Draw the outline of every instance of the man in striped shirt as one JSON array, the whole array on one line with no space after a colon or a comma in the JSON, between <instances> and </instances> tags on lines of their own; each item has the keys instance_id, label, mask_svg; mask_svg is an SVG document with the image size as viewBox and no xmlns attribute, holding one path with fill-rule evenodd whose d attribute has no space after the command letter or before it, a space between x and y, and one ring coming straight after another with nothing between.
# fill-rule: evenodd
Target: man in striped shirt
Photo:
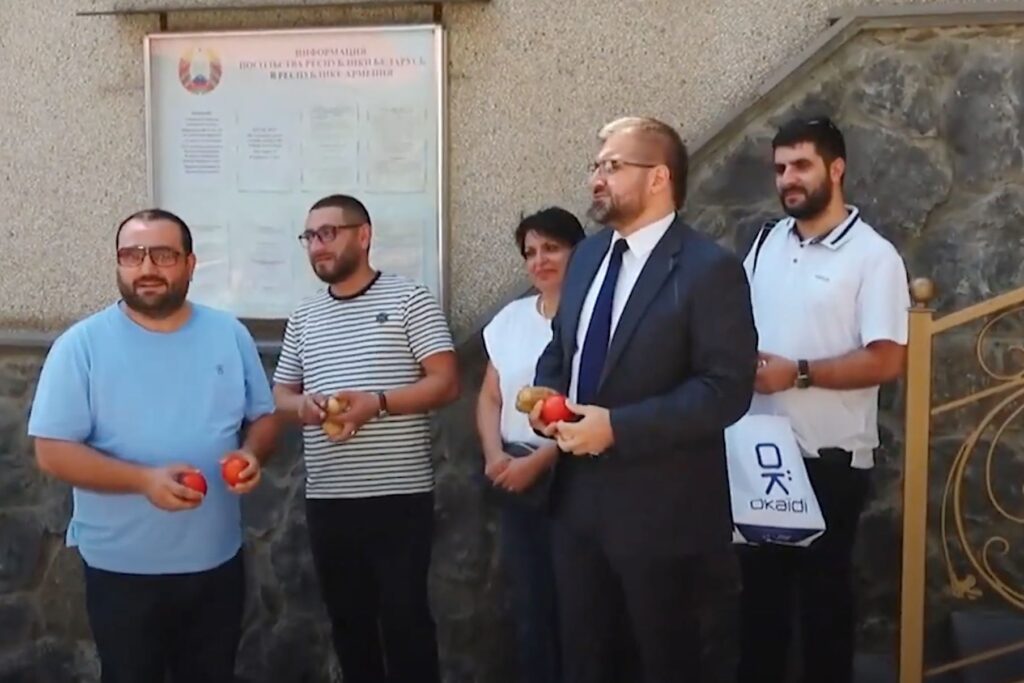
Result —
<instances>
[{"instance_id":1,"label":"man in striped shirt","mask_svg":"<svg viewBox=\"0 0 1024 683\"><path fill-rule=\"evenodd\" d=\"M300 304L289 319L276 372L274 392L278 408L304 425L307 524L322 594L332 623L334 645L346 683L437 683L439 679L435 624L428 604L427 581L433 530L433 480L429 412L455 400L459 391L456 361L451 335L439 304L425 287L399 276L376 271L368 261L373 226L365 206L354 197L332 194L311 207L300 241L305 245L315 274L329 286ZM323 427L330 396L346 406L340 432L329 436Z\"/></svg>"}]
</instances>

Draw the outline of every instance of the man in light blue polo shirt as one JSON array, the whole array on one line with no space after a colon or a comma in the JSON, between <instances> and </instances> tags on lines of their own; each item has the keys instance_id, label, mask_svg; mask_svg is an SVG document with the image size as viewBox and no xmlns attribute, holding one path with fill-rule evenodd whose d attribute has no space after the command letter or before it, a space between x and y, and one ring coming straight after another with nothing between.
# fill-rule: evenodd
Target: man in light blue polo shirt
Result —
<instances>
[{"instance_id":1,"label":"man in light blue polo shirt","mask_svg":"<svg viewBox=\"0 0 1024 683\"><path fill-rule=\"evenodd\" d=\"M270 388L251 335L239 321L227 313L185 301L195 262L189 228L178 216L158 209L135 213L119 225L116 238L120 301L70 327L54 344L43 367L29 421L29 434L36 439L36 458L42 470L73 485L74 511L67 532L67 544L78 548L85 564L86 606L102 666L102 683L162 683L169 672L174 683L222 683L232 680L245 594L239 495L251 491L259 481L261 464L273 451L278 432ZM221 463L231 454L246 461L238 483L228 485L221 473ZM181 475L198 473L205 479L206 495L181 483Z\"/></svg>"}]
</instances>

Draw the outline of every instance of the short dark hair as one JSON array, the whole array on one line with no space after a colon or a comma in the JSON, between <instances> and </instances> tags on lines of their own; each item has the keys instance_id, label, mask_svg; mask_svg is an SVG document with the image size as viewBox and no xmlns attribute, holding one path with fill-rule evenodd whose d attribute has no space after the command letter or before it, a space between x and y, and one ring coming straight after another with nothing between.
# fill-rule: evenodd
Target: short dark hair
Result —
<instances>
[{"instance_id":1,"label":"short dark hair","mask_svg":"<svg viewBox=\"0 0 1024 683\"><path fill-rule=\"evenodd\" d=\"M639 133L640 137L648 144L657 147L662 156L664 165L669 169L672 186L674 203L677 209L681 209L684 205L687 193L688 171L689 162L687 149L678 132L671 126L655 118L630 116L621 118L606 124L599 133L599 139L602 143L615 133L626 131Z\"/></svg>"},{"instance_id":2,"label":"short dark hair","mask_svg":"<svg viewBox=\"0 0 1024 683\"><path fill-rule=\"evenodd\" d=\"M547 238L555 240L568 246L573 247L585 238L585 232L580 222L574 214L558 206L553 206L524 217L520 222L515 231L515 240L521 254L525 259L525 240L528 233L532 231Z\"/></svg>"},{"instance_id":3,"label":"short dark hair","mask_svg":"<svg viewBox=\"0 0 1024 683\"><path fill-rule=\"evenodd\" d=\"M830 118L823 116L811 118L798 118L787 121L780 127L772 141L772 147L773 151L779 147L790 147L807 142L813 144L817 152L829 166L837 158L846 159L846 150L845 141L842 133Z\"/></svg>"},{"instance_id":4,"label":"short dark hair","mask_svg":"<svg viewBox=\"0 0 1024 683\"><path fill-rule=\"evenodd\" d=\"M314 203L309 210L310 212L318 209L331 207L341 209L358 221L372 225L369 213L364 204L359 200L352 196L341 194L334 194L322 198Z\"/></svg>"},{"instance_id":5,"label":"short dark hair","mask_svg":"<svg viewBox=\"0 0 1024 683\"><path fill-rule=\"evenodd\" d=\"M151 208L138 211L125 218L118 226L115 236L115 249L118 248L120 235L125 225L133 220L148 222L159 220L165 220L175 223L180 229L182 245L185 254L191 254L193 250L193 238L189 227L179 216L169 211L157 208Z\"/></svg>"}]
</instances>

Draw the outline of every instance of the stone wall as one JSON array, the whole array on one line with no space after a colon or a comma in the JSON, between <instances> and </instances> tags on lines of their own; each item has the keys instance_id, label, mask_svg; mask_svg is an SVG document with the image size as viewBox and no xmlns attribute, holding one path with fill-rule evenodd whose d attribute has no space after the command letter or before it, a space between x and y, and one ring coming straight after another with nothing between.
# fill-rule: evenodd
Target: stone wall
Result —
<instances>
[{"instance_id":1,"label":"stone wall","mask_svg":"<svg viewBox=\"0 0 1024 683\"><path fill-rule=\"evenodd\" d=\"M859 35L822 65L777 107L765 112L694 172L689 213L692 221L744 254L763 220L782 215L774 189L770 141L777 124L795 114L829 114L846 134L848 153L847 197L880 232L894 242L905 258L911 277L931 277L937 284L936 317L1024 285L1024 238L1021 143L1024 139L1024 29L1015 26L986 29L879 31ZM928 572L929 657L938 661L953 654L950 627L952 614L1017 611L1023 608L1024 568L1015 539L1021 538L1021 499L1022 439L1012 411L1021 404L1017 398L997 413L995 423L980 432L981 444L965 451L963 469L954 466L961 445L996 405L992 400L936 416L933 425ZM895 651L899 588L901 484L904 410L903 385L886 387L881 398L882 447L875 478L875 494L863 522L862 541L858 551L859 581L865 603L860 627L863 650ZM976 349L980 323L954 329L935 340L935 403L965 396L1021 371L1019 315L995 324ZM964 521L965 537L976 558L990 536L1008 539L1008 554L997 542L989 547L992 583L971 566L956 537L956 519ZM953 575L975 575L978 593L973 600L959 599L951 591L941 528L944 508ZM948 481L963 484L961 513L944 494ZM991 500L985 490L987 447L999 440L988 479L994 487ZM1006 421L1009 427L997 437L995 430ZM978 363L980 353L992 374Z\"/></svg>"}]
</instances>

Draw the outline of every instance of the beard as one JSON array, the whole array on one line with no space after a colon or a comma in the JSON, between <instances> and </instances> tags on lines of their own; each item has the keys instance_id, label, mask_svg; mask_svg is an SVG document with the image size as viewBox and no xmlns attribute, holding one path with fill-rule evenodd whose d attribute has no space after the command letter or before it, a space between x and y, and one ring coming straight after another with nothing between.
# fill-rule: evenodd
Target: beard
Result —
<instances>
[{"instance_id":1,"label":"beard","mask_svg":"<svg viewBox=\"0 0 1024 683\"><path fill-rule=\"evenodd\" d=\"M825 211L833 197L832 187L828 182L824 182L820 186L808 192L802 188L788 188L780 192L779 196L782 207L786 213L796 219L811 219ZM787 204L785 195L793 189L802 191L804 195L803 200L795 204Z\"/></svg>"},{"instance_id":2,"label":"beard","mask_svg":"<svg viewBox=\"0 0 1024 683\"><path fill-rule=\"evenodd\" d=\"M158 319L166 318L181 309L187 297L188 289L188 282L172 283L165 279L151 276L138 279L130 283L118 276L118 287L125 305L132 310L151 318ZM157 291L145 293L140 293L141 285L146 284L157 284L163 284L166 288L161 292Z\"/></svg>"},{"instance_id":3,"label":"beard","mask_svg":"<svg viewBox=\"0 0 1024 683\"><path fill-rule=\"evenodd\" d=\"M587 212L587 216L599 224L608 225L614 225L627 223L633 218L640 213L640 209L630 211L630 207L617 201L610 195L603 195L599 197L593 197L591 205Z\"/></svg>"},{"instance_id":4,"label":"beard","mask_svg":"<svg viewBox=\"0 0 1024 683\"><path fill-rule=\"evenodd\" d=\"M313 271L319 279L329 285L341 282L352 276L359 267L359 259L357 254L347 252L333 257L329 260L323 260L312 262Z\"/></svg>"}]
</instances>

